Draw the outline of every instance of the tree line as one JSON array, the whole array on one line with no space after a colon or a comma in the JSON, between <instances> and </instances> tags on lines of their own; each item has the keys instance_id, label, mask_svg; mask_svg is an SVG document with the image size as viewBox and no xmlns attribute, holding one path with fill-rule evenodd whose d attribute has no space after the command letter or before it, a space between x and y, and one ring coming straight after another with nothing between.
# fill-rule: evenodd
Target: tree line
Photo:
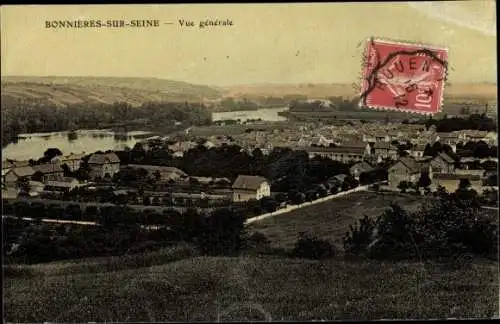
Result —
<instances>
[{"instance_id":1,"label":"tree line","mask_svg":"<svg viewBox=\"0 0 500 324\"><path fill-rule=\"evenodd\" d=\"M428 130L431 126L435 126L437 132L450 132L471 129L471 130L490 131L497 131L497 125L494 119L489 117L484 113L480 114L472 114L467 117L452 117L450 118L446 115L439 119L435 119L431 116L426 120L420 120L412 122L414 124L424 124Z\"/></svg>"},{"instance_id":2,"label":"tree line","mask_svg":"<svg viewBox=\"0 0 500 324\"><path fill-rule=\"evenodd\" d=\"M177 121L190 125L209 125L211 121L211 113L203 104L168 102L146 102L137 108L125 102L117 102L112 104L100 103L81 103L71 104L61 107L44 103L22 100L2 100L1 106L2 128L2 145L5 145L15 139L18 134L25 133L62 131L89 128L94 129L108 127L114 125L130 124L148 127L173 124Z\"/></svg>"},{"instance_id":3,"label":"tree line","mask_svg":"<svg viewBox=\"0 0 500 324\"><path fill-rule=\"evenodd\" d=\"M391 208L376 218L366 216L351 227L344 237L344 248L347 255L353 257L365 257L381 259L425 259L441 257L450 257L466 253L494 258L498 255L498 230L493 217L486 216L481 207L481 202L476 192L462 185L456 192L449 193L442 187L438 188L435 199L431 200L428 204L416 211L408 211L394 203Z\"/></svg>"},{"instance_id":4,"label":"tree line","mask_svg":"<svg viewBox=\"0 0 500 324\"><path fill-rule=\"evenodd\" d=\"M271 191L286 192L293 190L305 192L315 185L322 183L334 176L340 174L349 175L351 163L348 164L321 157L309 158L307 152L293 150L289 148L274 148L267 156L258 148L250 152L243 150L240 146L232 144L224 144L217 147L207 148L201 144L184 153L183 157L174 157L173 152L168 150L168 142L156 145L150 145L146 151L141 143L129 151L117 151L116 153L120 158L122 164L140 164L176 167L192 176L201 176L217 178L228 178L233 182L240 174L262 176L271 181Z\"/></svg>"}]
</instances>

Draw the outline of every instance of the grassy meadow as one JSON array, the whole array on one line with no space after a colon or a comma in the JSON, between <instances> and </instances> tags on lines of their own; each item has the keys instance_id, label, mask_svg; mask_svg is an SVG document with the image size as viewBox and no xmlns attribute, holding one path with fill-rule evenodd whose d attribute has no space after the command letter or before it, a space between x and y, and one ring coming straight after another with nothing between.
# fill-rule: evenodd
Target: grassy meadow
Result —
<instances>
[{"instance_id":1,"label":"grassy meadow","mask_svg":"<svg viewBox=\"0 0 500 324\"><path fill-rule=\"evenodd\" d=\"M10 322L37 322L172 321L329 320L420 319L449 318L490 318L498 316L498 266L492 262L476 260L453 266L438 263L351 261L337 260L317 261L279 257L240 256L236 257L192 257L155 266L107 271L87 272L84 267L62 269L57 263L26 267L32 272L14 278L6 276L4 283L5 319Z\"/></svg>"},{"instance_id":2,"label":"grassy meadow","mask_svg":"<svg viewBox=\"0 0 500 324\"><path fill-rule=\"evenodd\" d=\"M258 231L266 235L270 240L273 247L288 249L292 249L298 237L298 232L308 232L319 238L328 239L338 247L342 248L342 239L345 233L349 230L349 226L366 215L375 217L379 215L393 203L397 203L407 209L411 209L418 208L424 201L422 197L395 193L357 192L347 196L308 206L250 224L249 230L254 231Z\"/></svg>"},{"instance_id":3,"label":"grassy meadow","mask_svg":"<svg viewBox=\"0 0 500 324\"><path fill-rule=\"evenodd\" d=\"M189 243L141 254L27 265L11 265L4 268L4 279L5 320L9 322L35 322L176 321L234 321L267 320L275 321L411 319L480 318L498 317L498 262L465 255L458 255L442 261L398 261L346 260L342 256L320 261L288 257L284 255L258 255L248 250L236 257L201 257ZM338 199L310 206L252 224L249 229L265 233L276 247L291 249L300 231L309 231L323 238L327 238L340 245L343 234L354 221L365 214L377 216L394 201L408 209L419 208L423 197L390 193L360 192Z\"/></svg>"}]
</instances>

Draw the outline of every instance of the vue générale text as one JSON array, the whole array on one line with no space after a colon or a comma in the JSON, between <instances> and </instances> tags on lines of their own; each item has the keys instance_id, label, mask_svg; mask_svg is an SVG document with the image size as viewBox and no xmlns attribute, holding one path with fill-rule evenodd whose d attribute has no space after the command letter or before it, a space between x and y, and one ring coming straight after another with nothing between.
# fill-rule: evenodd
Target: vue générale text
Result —
<instances>
[{"instance_id":1,"label":"vue g\u00e9n\u00e9rale text","mask_svg":"<svg viewBox=\"0 0 500 324\"><path fill-rule=\"evenodd\" d=\"M150 28L159 27L162 25L174 25L174 22L160 22L160 20L145 19L141 20L129 20L115 19L113 20L50 20L45 21L45 28L50 29L73 28L125 28L129 27L136 28ZM196 23L195 21L186 19L178 19L177 23L179 27L197 27L200 29L211 27L228 27L233 26L233 21L229 19L208 19L200 20Z\"/></svg>"}]
</instances>

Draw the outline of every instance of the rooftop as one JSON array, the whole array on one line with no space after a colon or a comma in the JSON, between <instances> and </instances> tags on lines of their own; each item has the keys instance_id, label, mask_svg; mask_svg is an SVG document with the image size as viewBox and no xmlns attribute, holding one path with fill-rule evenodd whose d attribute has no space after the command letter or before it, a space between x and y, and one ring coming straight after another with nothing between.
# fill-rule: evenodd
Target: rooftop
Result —
<instances>
[{"instance_id":1,"label":"rooftop","mask_svg":"<svg viewBox=\"0 0 500 324\"><path fill-rule=\"evenodd\" d=\"M232 186L233 189L247 189L256 190L260 187L262 183L267 182L267 179L263 177L259 176L241 175L239 175L235 181Z\"/></svg>"}]
</instances>

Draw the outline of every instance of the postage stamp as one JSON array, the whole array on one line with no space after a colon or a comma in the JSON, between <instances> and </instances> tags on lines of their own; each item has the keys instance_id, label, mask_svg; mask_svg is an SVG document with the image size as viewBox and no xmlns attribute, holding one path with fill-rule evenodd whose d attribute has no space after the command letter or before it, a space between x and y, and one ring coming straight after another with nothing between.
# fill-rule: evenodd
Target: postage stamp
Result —
<instances>
[{"instance_id":1,"label":"postage stamp","mask_svg":"<svg viewBox=\"0 0 500 324\"><path fill-rule=\"evenodd\" d=\"M367 41L363 61L362 80L359 106L376 109L391 110L423 114L434 114L440 111L442 105L444 85L447 73L448 50L446 48L372 38Z\"/></svg>"}]
</instances>

